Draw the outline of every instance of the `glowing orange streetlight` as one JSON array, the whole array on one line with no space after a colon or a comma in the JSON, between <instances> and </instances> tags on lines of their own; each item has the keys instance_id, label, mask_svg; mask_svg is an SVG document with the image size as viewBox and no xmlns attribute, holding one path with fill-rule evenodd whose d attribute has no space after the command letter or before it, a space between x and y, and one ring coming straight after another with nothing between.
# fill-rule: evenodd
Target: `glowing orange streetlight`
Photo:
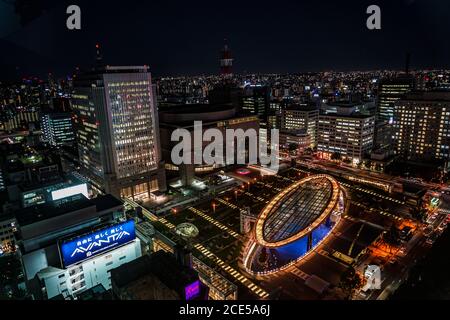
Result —
<instances>
[{"instance_id":1,"label":"glowing orange streetlight","mask_svg":"<svg viewBox=\"0 0 450 320\"><path fill-rule=\"evenodd\" d=\"M213 211L215 214L216 210L216 204L214 201L212 204Z\"/></svg>"}]
</instances>

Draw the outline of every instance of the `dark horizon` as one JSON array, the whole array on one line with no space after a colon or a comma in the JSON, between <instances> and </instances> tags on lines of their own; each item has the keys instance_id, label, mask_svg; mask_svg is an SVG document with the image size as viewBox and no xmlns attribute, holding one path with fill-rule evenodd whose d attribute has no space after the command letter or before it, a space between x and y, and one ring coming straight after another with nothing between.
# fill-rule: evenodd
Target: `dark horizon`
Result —
<instances>
[{"instance_id":1,"label":"dark horizon","mask_svg":"<svg viewBox=\"0 0 450 320\"><path fill-rule=\"evenodd\" d=\"M84 70L95 63L95 44L100 43L103 49L104 63L114 65L149 65L154 76L212 75L219 73L219 53L226 37L233 53L235 73L294 73L329 71L387 70L404 70L406 52L411 54L411 69L442 69L450 67L450 46L448 41L450 26L450 4L435 0L420 0L376 1L382 12L382 30L369 31L366 27L366 9L373 1L344 1L338 4L332 1L305 2L279 1L275 4L265 1L241 3L231 0L220 6L204 1L183 2L177 1L169 3L158 0L147 3L129 0L125 8L120 4L101 1L46 1L33 1L21 14L15 12L11 4L0 3L3 21L0 25L0 41L2 78L42 75L52 72L58 76L71 74L76 66ZM82 29L78 31L66 30L66 4L79 4L82 12ZM15 0L24 3L28 0Z\"/></svg>"}]
</instances>

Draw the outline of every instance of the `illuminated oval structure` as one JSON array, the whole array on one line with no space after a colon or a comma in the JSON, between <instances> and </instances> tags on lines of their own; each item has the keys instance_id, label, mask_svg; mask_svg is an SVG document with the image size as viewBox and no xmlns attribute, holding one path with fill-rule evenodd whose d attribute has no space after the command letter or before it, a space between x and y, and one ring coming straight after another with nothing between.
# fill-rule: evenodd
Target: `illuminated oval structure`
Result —
<instances>
[{"instance_id":1,"label":"illuminated oval structure","mask_svg":"<svg viewBox=\"0 0 450 320\"><path fill-rule=\"evenodd\" d=\"M272 199L261 212L256 221L254 243L247 247L244 264L249 273L258 274L268 274L283 270L299 260L323 241L330 233L339 220L344 208L344 199L342 190L338 182L332 177L328 175L315 175L302 179L283 190Z\"/></svg>"}]
</instances>

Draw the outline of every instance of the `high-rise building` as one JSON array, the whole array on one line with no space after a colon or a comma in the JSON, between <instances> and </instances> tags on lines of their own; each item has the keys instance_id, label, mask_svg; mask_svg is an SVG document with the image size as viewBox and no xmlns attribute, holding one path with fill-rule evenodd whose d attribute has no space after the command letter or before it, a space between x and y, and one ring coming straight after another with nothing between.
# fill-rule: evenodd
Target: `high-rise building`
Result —
<instances>
[{"instance_id":1,"label":"high-rise building","mask_svg":"<svg viewBox=\"0 0 450 320\"><path fill-rule=\"evenodd\" d=\"M270 95L270 90L267 86L257 85L248 85L244 87L243 94L241 98L241 113L248 115L257 115L261 119L265 119L269 111Z\"/></svg>"},{"instance_id":2,"label":"high-rise building","mask_svg":"<svg viewBox=\"0 0 450 320\"><path fill-rule=\"evenodd\" d=\"M51 299L57 296L68 299L82 292L100 284L107 289L111 288L110 270L141 256L141 241L136 237L134 220L125 220L124 208L121 201L110 195L104 195L90 200L80 194L78 199L62 204L48 203L16 211L18 230L18 241L25 279L26 286L35 299Z\"/></svg>"},{"instance_id":3,"label":"high-rise building","mask_svg":"<svg viewBox=\"0 0 450 320\"><path fill-rule=\"evenodd\" d=\"M281 111L281 128L284 130L304 130L309 136L311 147L315 147L317 144L317 123L319 115L319 111L317 108L309 106L292 105L286 108Z\"/></svg>"},{"instance_id":4,"label":"high-rise building","mask_svg":"<svg viewBox=\"0 0 450 320\"><path fill-rule=\"evenodd\" d=\"M163 158L166 164L166 168L171 171L179 171L182 185L191 185L194 180L195 173L209 172L227 165L224 163L217 163L213 164L199 163L194 164L194 143L192 138L192 143L185 146L193 149L183 151L191 154L192 164L183 163L179 165L172 164L171 154L172 150L179 142L171 140L172 133L176 130L185 129L193 137L195 129L194 124L195 121L202 121L202 130L213 129L217 129L222 132L223 136L224 155L226 155L226 143L225 138L227 129L232 129L236 130L241 129L245 131L252 129L259 133L260 123L257 116L240 116L236 114L236 108L229 104L219 105L189 104L191 105L181 105L161 110L159 114L160 120L160 128ZM235 148L235 156L243 152L248 160L249 150L248 144L243 150L238 150L238 146L236 143ZM202 154L210 142L202 140L201 149Z\"/></svg>"},{"instance_id":5,"label":"high-rise building","mask_svg":"<svg viewBox=\"0 0 450 320\"><path fill-rule=\"evenodd\" d=\"M44 140L48 142L50 145L55 146L70 145L74 142L75 138L73 129L72 120L71 114L67 113L46 113L41 118L41 127L43 134Z\"/></svg>"},{"instance_id":6,"label":"high-rise building","mask_svg":"<svg viewBox=\"0 0 450 320\"><path fill-rule=\"evenodd\" d=\"M75 117L76 138L78 143L81 170L90 180L94 187L101 191L122 197L130 197L134 199L148 198L151 192L157 190L164 191L166 187L164 171L160 156L160 145L156 101L150 74L146 66L131 66L115 67L107 66L81 76L74 80L73 106Z\"/></svg>"},{"instance_id":7,"label":"high-rise building","mask_svg":"<svg viewBox=\"0 0 450 320\"><path fill-rule=\"evenodd\" d=\"M333 159L333 154L337 154L344 159L348 159L355 165L362 161L365 155L371 152L373 144L375 120L375 116L356 114L348 114L344 115L334 114L320 114L318 124L318 148L319 154L322 158L329 159Z\"/></svg>"},{"instance_id":8,"label":"high-rise building","mask_svg":"<svg viewBox=\"0 0 450 320\"><path fill-rule=\"evenodd\" d=\"M384 122L393 123L394 111L394 104L407 93L414 89L414 78L409 76L405 76L392 79L387 79L381 80L378 90L378 99L377 122Z\"/></svg>"},{"instance_id":9,"label":"high-rise building","mask_svg":"<svg viewBox=\"0 0 450 320\"><path fill-rule=\"evenodd\" d=\"M435 92L424 92L410 93L396 103L394 116L395 150L397 155L406 160L448 160L450 157L450 92L433 91Z\"/></svg>"}]
</instances>

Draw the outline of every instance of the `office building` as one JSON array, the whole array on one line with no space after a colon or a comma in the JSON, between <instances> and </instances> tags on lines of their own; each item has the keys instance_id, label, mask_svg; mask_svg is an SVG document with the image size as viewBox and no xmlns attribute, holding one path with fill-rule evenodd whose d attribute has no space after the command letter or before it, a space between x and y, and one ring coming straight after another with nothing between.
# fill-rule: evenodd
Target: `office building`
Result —
<instances>
[{"instance_id":1,"label":"office building","mask_svg":"<svg viewBox=\"0 0 450 320\"><path fill-rule=\"evenodd\" d=\"M70 113L46 113L41 118L41 129L43 133L44 140L53 146L72 145L75 139L72 122L72 118Z\"/></svg>"},{"instance_id":2,"label":"office building","mask_svg":"<svg viewBox=\"0 0 450 320\"><path fill-rule=\"evenodd\" d=\"M243 90L243 93L241 99L240 112L246 115L257 115L261 119L265 119L269 111L270 105L270 88L266 86L260 85L246 85Z\"/></svg>"},{"instance_id":3,"label":"office building","mask_svg":"<svg viewBox=\"0 0 450 320\"><path fill-rule=\"evenodd\" d=\"M15 251L15 243L14 232L16 232L16 228L17 222L15 216L12 214L1 214L0 217L0 256L6 253Z\"/></svg>"},{"instance_id":4,"label":"office building","mask_svg":"<svg viewBox=\"0 0 450 320\"><path fill-rule=\"evenodd\" d=\"M372 151L374 135L375 116L356 114L358 113L350 113L346 114L320 114L318 124L318 150L320 158L331 159L338 155L340 158L350 160L354 166L363 160L362 159Z\"/></svg>"},{"instance_id":5,"label":"office building","mask_svg":"<svg viewBox=\"0 0 450 320\"><path fill-rule=\"evenodd\" d=\"M391 79L384 79L380 81L378 91L378 99L377 122L384 122L393 123L394 111L394 104L407 93L414 89L414 78L409 76L404 76Z\"/></svg>"},{"instance_id":6,"label":"office building","mask_svg":"<svg viewBox=\"0 0 450 320\"><path fill-rule=\"evenodd\" d=\"M297 130L281 130L279 136L279 142L282 147L290 150L291 146L295 146L298 151L303 151L311 147L312 143L311 142L311 137L304 129Z\"/></svg>"},{"instance_id":7,"label":"office building","mask_svg":"<svg viewBox=\"0 0 450 320\"><path fill-rule=\"evenodd\" d=\"M317 144L317 126L319 111L317 108L311 106L297 105L291 105L281 111L281 126L282 130L304 130L309 135L310 141L310 146L314 148Z\"/></svg>"},{"instance_id":8,"label":"office building","mask_svg":"<svg viewBox=\"0 0 450 320\"><path fill-rule=\"evenodd\" d=\"M6 119L0 122L0 130L4 131L27 130L33 130L39 122L39 110L24 110L26 111L21 111L11 115Z\"/></svg>"},{"instance_id":9,"label":"office building","mask_svg":"<svg viewBox=\"0 0 450 320\"><path fill-rule=\"evenodd\" d=\"M75 115L74 120L79 151L81 173L87 176L94 187L103 192L110 193L118 197L129 197L135 199L144 199L149 197L151 192L156 190L165 191L166 187L164 171L160 156L160 144L156 102L150 74L147 67L112 67L108 66L83 75L74 80L74 91L72 103Z\"/></svg>"},{"instance_id":10,"label":"office building","mask_svg":"<svg viewBox=\"0 0 450 320\"><path fill-rule=\"evenodd\" d=\"M410 93L396 103L394 115L395 149L397 155L406 160L448 160L450 156L450 91L429 91L425 92Z\"/></svg>"}]
</instances>

